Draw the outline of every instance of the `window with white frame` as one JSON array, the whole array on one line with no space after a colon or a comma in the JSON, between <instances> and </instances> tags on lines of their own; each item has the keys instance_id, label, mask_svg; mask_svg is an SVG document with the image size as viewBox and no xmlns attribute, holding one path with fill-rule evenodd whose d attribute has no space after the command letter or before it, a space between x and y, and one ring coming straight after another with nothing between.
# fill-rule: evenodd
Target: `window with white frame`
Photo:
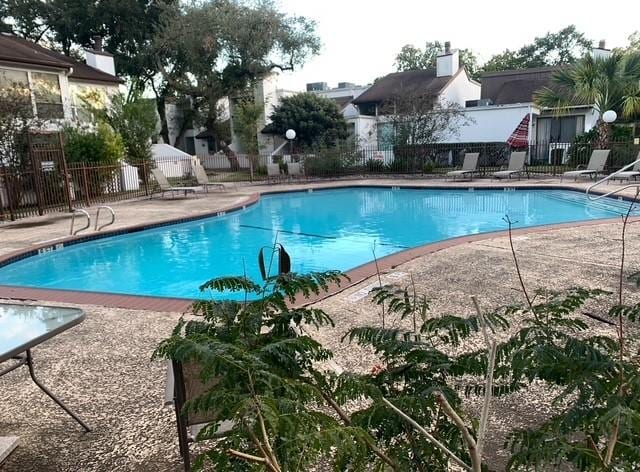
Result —
<instances>
[{"instance_id":1,"label":"window with white frame","mask_svg":"<svg viewBox=\"0 0 640 472\"><path fill-rule=\"evenodd\" d=\"M58 75L49 73L31 72L32 88L35 97L36 113L39 118L48 119L59 119L64 118L64 112L60 84Z\"/></svg>"},{"instance_id":2,"label":"window with white frame","mask_svg":"<svg viewBox=\"0 0 640 472\"><path fill-rule=\"evenodd\" d=\"M33 106L31 100L31 95L29 85L28 75L26 71L0 68L0 95L3 100L7 102L6 106L12 108L12 113L16 113L17 107L24 107L24 111L19 114L33 115Z\"/></svg>"}]
</instances>

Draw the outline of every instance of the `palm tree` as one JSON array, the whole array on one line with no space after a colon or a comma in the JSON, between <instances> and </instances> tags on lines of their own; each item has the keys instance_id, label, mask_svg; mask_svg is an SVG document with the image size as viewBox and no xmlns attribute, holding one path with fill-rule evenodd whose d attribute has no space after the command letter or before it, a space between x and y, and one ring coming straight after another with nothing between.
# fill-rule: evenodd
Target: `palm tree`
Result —
<instances>
[{"instance_id":1,"label":"palm tree","mask_svg":"<svg viewBox=\"0 0 640 472\"><path fill-rule=\"evenodd\" d=\"M640 117L640 50L626 53L615 52L607 58L595 58L590 55L585 56L575 64L567 68L557 71L552 77L552 86L543 88L535 94L534 99L539 106L554 109L560 114L567 112L569 107L582 105L595 107L599 114L598 120L596 125L598 130L598 147L605 147L609 144L610 126L602 120L602 114L608 110L612 110L624 119L632 119Z\"/></svg>"}]
</instances>

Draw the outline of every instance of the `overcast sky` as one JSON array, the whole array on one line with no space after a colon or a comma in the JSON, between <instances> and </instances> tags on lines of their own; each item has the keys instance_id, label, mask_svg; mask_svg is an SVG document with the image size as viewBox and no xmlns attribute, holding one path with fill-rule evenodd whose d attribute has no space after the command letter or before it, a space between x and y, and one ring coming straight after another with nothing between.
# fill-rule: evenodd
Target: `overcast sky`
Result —
<instances>
[{"instance_id":1,"label":"overcast sky","mask_svg":"<svg viewBox=\"0 0 640 472\"><path fill-rule=\"evenodd\" d=\"M505 49L516 49L549 32L555 32L572 23L589 38L595 41L605 38L608 47L626 46L629 35L640 28L640 0L537 0L530 2L511 0L325 0L277 0L280 7L289 14L301 15L317 21L317 32L322 42L322 51L297 72L285 74L279 81L279 88L302 90L307 82L328 82L333 88L340 81L368 84L377 77L393 71L394 57L404 44L411 44L422 47L425 41L451 41L453 48L471 48L482 62Z\"/></svg>"}]
</instances>

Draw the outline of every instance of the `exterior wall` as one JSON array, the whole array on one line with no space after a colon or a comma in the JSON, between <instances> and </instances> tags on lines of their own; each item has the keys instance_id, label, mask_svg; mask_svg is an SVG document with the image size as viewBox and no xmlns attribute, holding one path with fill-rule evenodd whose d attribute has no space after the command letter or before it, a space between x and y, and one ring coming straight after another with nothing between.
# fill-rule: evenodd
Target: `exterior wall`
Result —
<instances>
[{"instance_id":1,"label":"exterior wall","mask_svg":"<svg viewBox=\"0 0 640 472\"><path fill-rule=\"evenodd\" d=\"M517 105L493 106L466 108L464 113L472 122L460 127L457 136L451 136L445 140L448 142L505 142L506 140L521 122L525 115L531 113L535 116L529 132L530 140L535 138L535 117L540 111L531 104L515 104Z\"/></svg>"},{"instance_id":2,"label":"exterior wall","mask_svg":"<svg viewBox=\"0 0 640 472\"><path fill-rule=\"evenodd\" d=\"M84 112L85 104L83 99L89 98L90 103L97 108L105 108L109 106L112 97L120 92L120 86L113 84L93 83L74 80L68 80L70 111L70 118L76 121L83 122L93 122L94 118Z\"/></svg>"},{"instance_id":3,"label":"exterior wall","mask_svg":"<svg viewBox=\"0 0 640 472\"><path fill-rule=\"evenodd\" d=\"M355 125L355 132L356 144L363 147L373 147L377 146L377 134L376 129L377 125L377 121L376 117L360 115L347 121Z\"/></svg>"},{"instance_id":4,"label":"exterior wall","mask_svg":"<svg viewBox=\"0 0 640 472\"><path fill-rule=\"evenodd\" d=\"M470 80L465 71L463 71L454 78L440 94L439 99L440 103L445 106L449 103L455 103L463 108L467 100L477 100L480 98L481 90L481 85L471 80Z\"/></svg>"},{"instance_id":5,"label":"exterior wall","mask_svg":"<svg viewBox=\"0 0 640 472\"><path fill-rule=\"evenodd\" d=\"M272 153L279 145L281 140L261 133L261 130L270 122L269 117L273 111L281 102L283 98L299 93L297 92L277 88L277 82L278 78L277 74L273 74L257 84L254 89L254 97L255 103L262 105L262 117L258 121L256 129L259 151L261 153ZM234 100L229 100L229 106L231 123L232 143L230 147L236 152L243 154L244 150L234 128Z\"/></svg>"},{"instance_id":6,"label":"exterior wall","mask_svg":"<svg viewBox=\"0 0 640 472\"><path fill-rule=\"evenodd\" d=\"M586 132L590 130L596 126L599 116L599 114L596 109L592 107L585 114L585 127L584 131Z\"/></svg>"}]
</instances>

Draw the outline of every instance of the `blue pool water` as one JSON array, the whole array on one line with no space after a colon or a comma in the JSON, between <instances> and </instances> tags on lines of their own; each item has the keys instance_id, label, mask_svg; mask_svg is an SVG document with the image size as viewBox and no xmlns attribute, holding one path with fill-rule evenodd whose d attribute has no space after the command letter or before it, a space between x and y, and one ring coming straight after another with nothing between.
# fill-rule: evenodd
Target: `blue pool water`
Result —
<instances>
[{"instance_id":1,"label":"blue pool water","mask_svg":"<svg viewBox=\"0 0 640 472\"><path fill-rule=\"evenodd\" d=\"M198 286L213 277L246 273L255 280L260 280L256 255L262 246L270 246L276 238L291 253L294 272L305 272L334 269L347 270L373 260L374 247L377 258L409 248L458 236L506 229L505 214L519 227L616 217L627 211L629 203L611 199L590 203L583 193L557 190L446 190L372 188L368 187L266 195L259 203L244 210L225 215L72 245L59 250L27 258L0 268L0 284L116 293L190 298L199 297Z\"/></svg>"}]
</instances>

